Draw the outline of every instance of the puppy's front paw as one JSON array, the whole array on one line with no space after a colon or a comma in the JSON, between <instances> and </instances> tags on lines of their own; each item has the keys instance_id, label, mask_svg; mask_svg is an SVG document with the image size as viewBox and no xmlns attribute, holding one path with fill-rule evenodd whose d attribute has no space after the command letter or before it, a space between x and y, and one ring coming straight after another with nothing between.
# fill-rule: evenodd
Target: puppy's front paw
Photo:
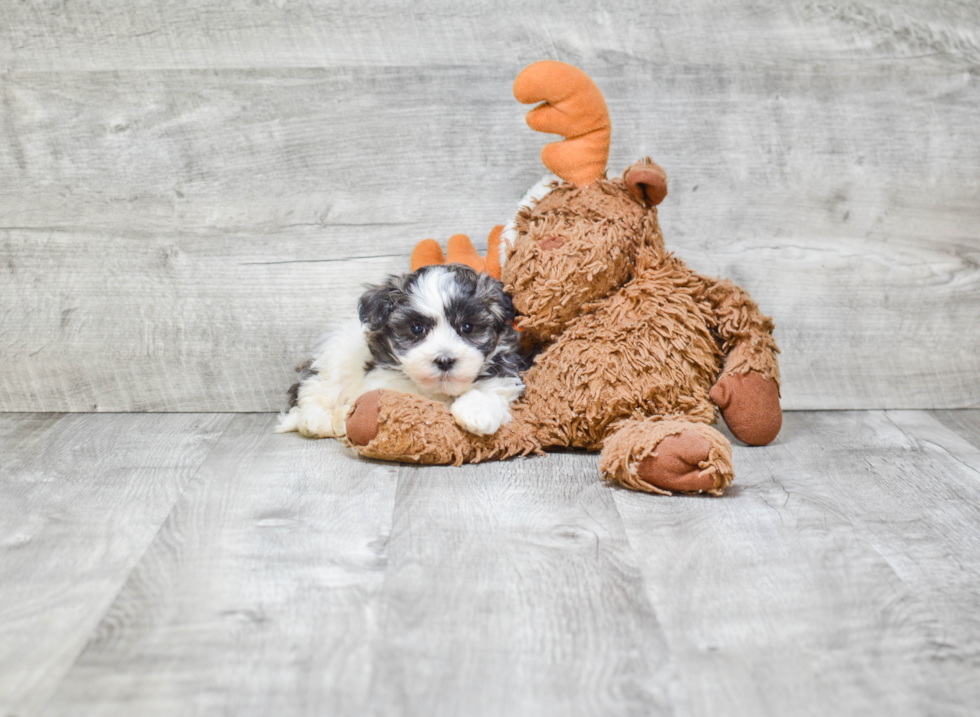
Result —
<instances>
[{"instance_id":1,"label":"puppy's front paw","mask_svg":"<svg viewBox=\"0 0 980 717\"><path fill-rule=\"evenodd\" d=\"M350 407L345 405L332 410L328 410L315 406L308 406L300 410L296 426L296 430L305 437L314 438L340 437L345 435L346 429L346 417Z\"/></svg>"},{"instance_id":2,"label":"puppy's front paw","mask_svg":"<svg viewBox=\"0 0 980 717\"><path fill-rule=\"evenodd\" d=\"M464 394L455 400L451 407L451 412L457 424L466 431L481 436L494 434L503 425L511 421L510 409L499 396L475 390Z\"/></svg>"}]
</instances>

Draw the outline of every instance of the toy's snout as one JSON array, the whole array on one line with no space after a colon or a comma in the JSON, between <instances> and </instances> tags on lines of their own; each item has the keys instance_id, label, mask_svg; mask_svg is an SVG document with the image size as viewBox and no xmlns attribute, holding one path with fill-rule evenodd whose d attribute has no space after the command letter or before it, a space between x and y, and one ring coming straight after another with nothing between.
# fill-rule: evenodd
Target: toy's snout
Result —
<instances>
[{"instance_id":1,"label":"toy's snout","mask_svg":"<svg viewBox=\"0 0 980 717\"><path fill-rule=\"evenodd\" d=\"M562 331L583 305L602 299L631 281L639 251L663 252L654 205L666 195L666 176L662 169L647 158L628 168L625 180L598 180L588 187L580 188L566 184L555 188L516 220L517 236L503 270L503 278L518 311L518 326L538 340L548 340Z\"/></svg>"},{"instance_id":2,"label":"toy's snout","mask_svg":"<svg viewBox=\"0 0 980 717\"><path fill-rule=\"evenodd\" d=\"M549 235L540 240L539 244L542 250L552 250L559 249L565 244L565 240L560 235Z\"/></svg>"},{"instance_id":3,"label":"toy's snout","mask_svg":"<svg viewBox=\"0 0 980 717\"><path fill-rule=\"evenodd\" d=\"M582 305L607 295L629 280L632 253L629 242L605 225L595 227L584 220L560 234L552 226L541 230L532 226L529 232L520 236L513 252L504 267L504 279L519 314L517 326L538 340L547 340L564 329L565 323L577 314Z\"/></svg>"}]
</instances>

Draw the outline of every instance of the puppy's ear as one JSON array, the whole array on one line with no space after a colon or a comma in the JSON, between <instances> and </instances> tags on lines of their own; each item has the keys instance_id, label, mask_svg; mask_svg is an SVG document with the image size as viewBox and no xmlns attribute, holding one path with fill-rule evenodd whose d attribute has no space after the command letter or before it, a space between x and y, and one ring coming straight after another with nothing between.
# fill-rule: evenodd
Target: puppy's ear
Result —
<instances>
[{"instance_id":1,"label":"puppy's ear","mask_svg":"<svg viewBox=\"0 0 980 717\"><path fill-rule=\"evenodd\" d=\"M495 331L499 332L514 322L516 315L515 309L510 296L505 293L503 284L497 279L485 273L479 273L475 294L481 299L493 318Z\"/></svg>"},{"instance_id":2,"label":"puppy's ear","mask_svg":"<svg viewBox=\"0 0 980 717\"><path fill-rule=\"evenodd\" d=\"M403 282L400 276L390 276L384 284L378 285L369 285L366 292L360 297L358 304L358 312L361 323L367 325L371 331L377 331L384 326L398 299L404 292Z\"/></svg>"}]
</instances>

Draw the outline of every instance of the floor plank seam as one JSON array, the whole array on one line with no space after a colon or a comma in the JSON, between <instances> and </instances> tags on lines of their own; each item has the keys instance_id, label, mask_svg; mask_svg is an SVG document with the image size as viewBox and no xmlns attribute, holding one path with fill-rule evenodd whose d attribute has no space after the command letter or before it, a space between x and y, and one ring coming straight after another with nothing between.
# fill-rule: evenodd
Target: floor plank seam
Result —
<instances>
[{"instance_id":1,"label":"floor plank seam","mask_svg":"<svg viewBox=\"0 0 980 717\"><path fill-rule=\"evenodd\" d=\"M900 425L892 418L893 411L885 410L884 414L889 423L902 433L903 436L908 440L910 444L916 446L916 452L923 453L921 446L928 446L940 451L962 467L966 469L968 473L980 479L980 469L973 467L951 451L946 447L927 438L914 438ZM960 434L944 426L940 421L936 422L946 430L950 430L953 434L958 436ZM931 416L929 411L915 411L915 413L920 413L925 416ZM972 445L971 442L964 439L968 444Z\"/></svg>"},{"instance_id":2,"label":"floor plank seam","mask_svg":"<svg viewBox=\"0 0 980 717\"><path fill-rule=\"evenodd\" d=\"M84 654L91 640L115 604L123 590L127 587L131 578L142 562L144 557L154 544L161 531L166 524L180 500L195 482L212 454L232 425L234 416L230 416L227 423L205 454L197 467L181 489L175 496L167 512L148 541L138 557L134 562L130 571L120 583L119 589L113 594L111 599L107 601L105 609L94 623L93 631L81 646L77 653L65 669L62 675L39 708L37 714L44 714L48 706L57 694L62 684L76 666L79 660ZM100 412L88 412L97 415ZM209 414L199 414L205 416Z\"/></svg>"},{"instance_id":3,"label":"floor plank seam","mask_svg":"<svg viewBox=\"0 0 980 717\"><path fill-rule=\"evenodd\" d=\"M384 567L377 590L371 595L367 609L374 614L374 619L370 623L374 633L364 637L369 657L366 662L368 674L365 680L367 687L361 708L367 708L371 701L371 695L376 693L377 667L377 656L383 652L383 638L386 632L385 598L389 590L389 584L393 568L389 548L394 528L396 513L399 508L398 498L407 466L399 464L388 464L384 462L352 456L347 458L363 463L367 469L379 466L391 469L395 474L395 484L390 512L387 518L387 532L384 536L382 548Z\"/></svg>"}]
</instances>

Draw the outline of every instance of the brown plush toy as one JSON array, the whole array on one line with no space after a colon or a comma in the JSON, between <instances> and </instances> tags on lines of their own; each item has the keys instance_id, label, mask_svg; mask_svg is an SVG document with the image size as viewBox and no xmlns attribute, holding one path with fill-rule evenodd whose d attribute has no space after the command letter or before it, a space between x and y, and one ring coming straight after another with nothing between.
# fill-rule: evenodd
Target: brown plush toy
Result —
<instances>
[{"instance_id":1,"label":"brown plush toy","mask_svg":"<svg viewBox=\"0 0 980 717\"><path fill-rule=\"evenodd\" d=\"M508 245L501 275L518 311L517 325L527 340L541 348L525 377L526 393L512 408L513 420L492 436L477 436L460 429L445 405L418 396L386 391L371 392L358 399L347 421L347 440L365 457L427 464L462 464L569 446L601 451L599 467L606 479L634 489L660 493L676 491L721 494L733 479L730 443L713 426L717 406L734 436L752 446L772 442L781 427L778 369L772 323L743 290L729 281L699 276L664 248L656 207L668 193L665 171L648 159L629 167L622 178L605 179L609 142L609 120L602 94L586 74L564 63L545 61L527 67L515 80L514 95L523 103L543 102L527 115L531 128L563 135L567 139L544 147L543 162L562 179L541 198L520 210L511 227L515 240ZM427 258L432 263L443 261L440 250Z\"/></svg>"}]
</instances>

